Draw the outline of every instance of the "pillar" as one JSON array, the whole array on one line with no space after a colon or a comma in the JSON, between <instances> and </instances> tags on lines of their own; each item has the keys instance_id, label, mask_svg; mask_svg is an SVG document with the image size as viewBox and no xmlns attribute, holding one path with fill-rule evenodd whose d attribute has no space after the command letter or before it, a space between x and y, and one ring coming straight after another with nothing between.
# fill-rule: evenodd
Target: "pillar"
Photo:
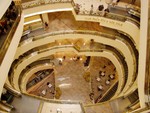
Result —
<instances>
[{"instance_id":1,"label":"pillar","mask_svg":"<svg viewBox=\"0 0 150 113\"><path fill-rule=\"evenodd\" d=\"M48 13L44 13L40 15L42 22L45 23L45 22L49 23L49 20Z\"/></svg>"}]
</instances>

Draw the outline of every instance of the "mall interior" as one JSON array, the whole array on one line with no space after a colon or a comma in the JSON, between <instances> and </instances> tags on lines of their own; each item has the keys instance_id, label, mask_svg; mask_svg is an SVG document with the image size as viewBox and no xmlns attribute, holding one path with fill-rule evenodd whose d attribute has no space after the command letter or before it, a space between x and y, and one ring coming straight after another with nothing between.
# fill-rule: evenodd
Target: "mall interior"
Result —
<instances>
[{"instance_id":1,"label":"mall interior","mask_svg":"<svg viewBox=\"0 0 150 113\"><path fill-rule=\"evenodd\" d=\"M0 92L1 96L0 101L0 113L150 113L150 100L149 96L150 90L150 11L150 0L68 0L0 0L0 55Z\"/></svg>"}]
</instances>

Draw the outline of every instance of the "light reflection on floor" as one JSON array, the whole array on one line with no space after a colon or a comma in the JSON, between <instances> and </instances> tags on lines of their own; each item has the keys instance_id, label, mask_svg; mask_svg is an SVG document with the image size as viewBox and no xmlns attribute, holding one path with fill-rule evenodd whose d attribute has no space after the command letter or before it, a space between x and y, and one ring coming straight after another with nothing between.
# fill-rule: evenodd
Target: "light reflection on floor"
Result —
<instances>
[{"instance_id":1,"label":"light reflection on floor","mask_svg":"<svg viewBox=\"0 0 150 113\"><path fill-rule=\"evenodd\" d=\"M99 83L95 78L99 75L99 71L104 65L108 65L109 60L105 58L99 57L92 57L92 62L91 60L90 65L88 68L90 72L91 70L91 75L92 85L91 82L87 82L83 76L83 74L87 71L87 67L84 66L85 58L82 56L79 57L83 60L72 60L75 58L72 56L78 56L75 54L69 54L68 52L68 57L65 52L64 54L63 52L60 54L56 54L55 57L57 59L63 58L64 55L66 55L66 57L64 61L63 59L61 64L57 63L56 64L54 68L54 76L55 90L58 86L60 88L61 92L61 94L59 100L65 100L80 101L84 104L93 104L93 100L91 100L89 94L92 92L94 92L94 99L98 98L99 94L99 92L97 89ZM109 73L114 73L114 66L112 63L104 69L102 69L107 71L106 80L108 77ZM38 88L39 91L41 91L45 89L46 88L48 94L49 92L49 88L47 88L46 81L51 81L49 76L48 79L41 82L45 83L44 87ZM105 81L104 77L102 80L104 80L104 81L99 82L105 86L105 84L106 86ZM41 96L45 98L50 98L49 97L47 93L46 95L47 96ZM109 86L118 79L116 74L116 80L113 80L111 84ZM106 89L106 91L108 90L108 86L104 87ZM39 93L34 93L35 95L39 95ZM53 98L51 97L50 97L51 100ZM103 94L105 91L104 89ZM56 91L55 94L53 95L56 95ZM71 60L69 59L72 58ZM89 68L90 66L90 70Z\"/></svg>"}]
</instances>

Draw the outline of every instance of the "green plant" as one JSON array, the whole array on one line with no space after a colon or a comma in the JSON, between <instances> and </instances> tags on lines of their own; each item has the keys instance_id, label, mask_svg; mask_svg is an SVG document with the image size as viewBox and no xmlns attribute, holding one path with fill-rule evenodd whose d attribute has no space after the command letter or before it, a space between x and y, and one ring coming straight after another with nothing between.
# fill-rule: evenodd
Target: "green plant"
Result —
<instances>
[{"instance_id":1,"label":"green plant","mask_svg":"<svg viewBox=\"0 0 150 113\"><path fill-rule=\"evenodd\" d=\"M56 87L55 92L55 98L58 99L59 99L62 94L62 92L60 88L58 87Z\"/></svg>"}]
</instances>

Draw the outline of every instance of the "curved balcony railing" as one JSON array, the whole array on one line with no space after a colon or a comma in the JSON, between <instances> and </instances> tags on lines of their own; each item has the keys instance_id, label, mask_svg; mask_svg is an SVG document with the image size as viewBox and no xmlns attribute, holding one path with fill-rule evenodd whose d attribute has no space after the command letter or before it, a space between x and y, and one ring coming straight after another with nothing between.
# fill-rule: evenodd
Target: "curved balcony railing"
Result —
<instances>
[{"instance_id":1,"label":"curved balcony railing","mask_svg":"<svg viewBox=\"0 0 150 113\"><path fill-rule=\"evenodd\" d=\"M21 87L22 85L21 84L22 84L22 79L26 73L30 72L33 69L39 66L45 66L45 65L48 65L52 67L53 66L53 63L49 62L48 60L42 60L42 61L40 60L40 61L36 61L36 64L33 65L33 63L35 63L34 61L32 64L28 65L28 67L30 66L31 68L29 69L29 68L26 68L21 73L19 77L19 81L18 82L19 83L19 87L21 90L22 91L22 88ZM43 62L43 61L45 61ZM46 61L46 62L45 62ZM37 64L38 63L38 64ZM40 71L40 70L39 71Z\"/></svg>"},{"instance_id":2,"label":"curved balcony railing","mask_svg":"<svg viewBox=\"0 0 150 113\"><path fill-rule=\"evenodd\" d=\"M71 0L35 0L33 1L22 3L22 8L24 9L36 7L43 5L51 4L60 3L70 3L73 1Z\"/></svg>"},{"instance_id":3,"label":"curved balcony railing","mask_svg":"<svg viewBox=\"0 0 150 113\"><path fill-rule=\"evenodd\" d=\"M124 67L123 66L124 70L124 75L125 73L124 78L124 80L125 84L123 86L122 84L121 91L122 91L126 84L127 83L128 75L128 67L126 62L122 62ZM125 61L125 58L124 57L120 57L122 56L119 51L116 51L115 48L113 48L110 46L105 47L108 49L116 52L117 55L118 53L118 57L119 56L121 61Z\"/></svg>"},{"instance_id":4,"label":"curved balcony railing","mask_svg":"<svg viewBox=\"0 0 150 113\"><path fill-rule=\"evenodd\" d=\"M90 14L90 11L86 11L86 14L85 11L79 11L80 12L79 14L76 12L78 12L76 9L76 5L73 0L33 0L35 1L27 2L22 4L23 9L31 8L36 7L43 5L58 3L71 3L73 8L74 8L74 9L76 13L76 15L83 15L98 16L98 17L100 16L111 19L124 22L127 21L129 21L136 25L138 27L140 27L140 23L138 19L134 18L131 17L133 16L126 16L119 14L117 14L109 12L110 13L106 12L105 11L105 16L101 10L99 13L95 11L95 12L92 13L94 14Z\"/></svg>"},{"instance_id":5,"label":"curved balcony railing","mask_svg":"<svg viewBox=\"0 0 150 113\"><path fill-rule=\"evenodd\" d=\"M35 37L31 37L27 40L29 40L29 43L33 41L36 41L44 38L44 37L56 35L61 34L71 34L69 33L74 34L88 34L101 36L115 40L115 39L119 39L121 41L126 44L131 52L132 53L135 53L132 51L136 50L137 51L133 42L132 41L131 39L128 43L128 40L125 40L129 37L125 36L124 37L123 39L122 36L126 34L120 35L120 32L117 37L117 33L114 37L114 35L112 35L100 32L94 31L95 32L91 31L85 31L75 30L77 31L73 30L75 31L69 31L61 32L63 31L50 33ZM132 78L135 78L137 75L135 72L137 72L135 68L137 67L137 63L136 63L138 59L137 59L137 54L135 55L133 54L131 55L133 55L133 59L135 58L134 63L135 64L134 69L135 70L134 72L134 76L136 76ZM26 40L24 41L22 41L19 46L23 46L23 45L28 43L28 41ZM21 54L21 58L23 55L26 55L26 53L22 55ZM127 77L128 75L125 76L125 77L127 81ZM130 87L132 83L133 85L134 80L130 85ZM132 46L130 45L132 42ZM133 48L134 46L134 50ZM33 51L32 49L31 51ZM36 52L35 54L37 54ZM135 57L136 56L136 59ZM127 71L126 72L127 74Z\"/></svg>"},{"instance_id":6,"label":"curved balcony railing","mask_svg":"<svg viewBox=\"0 0 150 113\"><path fill-rule=\"evenodd\" d=\"M20 47L31 42L39 40L50 36L62 35L69 34L84 34L93 35L100 36L114 40L117 39L122 41L123 40L121 36L120 38L120 33L114 35L110 34L109 34L106 32L93 31L87 30L65 30L67 31L62 31L52 32L44 34L34 37L30 37L26 40L21 41L19 45L19 47ZM135 43L133 41L132 39L132 43Z\"/></svg>"},{"instance_id":7,"label":"curved balcony railing","mask_svg":"<svg viewBox=\"0 0 150 113\"><path fill-rule=\"evenodd\" d=\"M31 53L24 57L25 58L20 59L20 61L16 64L18 65L24 60L28 59L28 58L32 57L33 54L36 53L35 55L41 54L41 53L49 51L54 49L67 48L73 48L78 52L99 52L108 51L113 53L113 54L118 60L121 64L122 68L122 70L124 70L127 66L127 64L125 62L124 57L121 56L123 55L119 53L121 52L116 52L118 51L114 48L113 47L109 46L109 49L107 47L104 47L108 45L104 45L102 47L100 43L100 46L96 46L99 48L95 49L97 48L93 49L82 49L82 47L79 47L78 45L78 47L74 45L61 45L59 48L59 44L58 46L57 44L53 46L49 48L48 49L46 45L45 47L47 48L42 48L41 50L39 46L37 49L33 48L35 49L33 50L37 50L33 52L32 50ZM126 78L125 75L128 75L128 71L124 71L123 72L123 78ZM121 85L121 91L125 85L125 82L127 81L122 81L124 82L120 83L124 85ZM15 72L12 72L11 79L12 80L14 76L13 73ZM22 77L21 78L18 79L21 80L22 78L23 77L21 76L18 77ZM23 70L27 70L29 69L25 69ZM16 70L14 69L13 69L14 71ZM111 48L112 48L114 49L110 49ZM17 67L16 65L15 67ZM26 67L28 67L27 65ZM126 69L128 70L128 68ZM12 84L12 81L11 82Z\"/></svg>"},{"instance_id":8,"label":"curved balcony railing","mask_svg":"<svg viewBox=\"0 0 150 113\"><path fill-rule=\"evenodd\" d=\"M106 33L102 32L95 31L85 30L64 30L66 31L62 31L52 32L44 34L34 37L29 37L28 39L24 40L21 41L19 45L19 47L24 45L33 41L35 41L51 36L59 35L72 34L85 34L94 35L101 36L111 39L115 40L117 38L119 38L119 37ZM118 35L117 33L116 35ZM121 39L121 36L120 38Z\"/></svg>"},{"instance_id":9,"label":"curved balcony railing","mask_svg":"<svg viewBox=\"0 0 150 113\"><path fill-rule=\"evenodd\" d=\"M23 77L26 78L26 74L35 68L39 66L47 66L48 65L52 67L53 69L53 64L50 63L53 62L48 59L44 60L42 60L36 61L26 67L30 66L29 70L28 68L23 69L26 71L22 71L19 78L19 84L21 91L21 92L25 93L25 89L26 89L25 87L24 89L25 85L23 85L24 87L20 87L22 86L22 84L26 84L27 82L28 81L24 82L23 83L23 79L22 81ZM106 100L102 100L105 101L112 99L110 98L113 97L113 96L114 95L116 91L118 86L118 82L116 83L111 87L110 86L109 91L106 92L108 93L104 94L104 98L106 98L108 96L110 97L108 98L107 99L108 100L104 99ZM113 94L112 95L112 92L113 90ZM106 94L108 94L109 92L109 95ZM46 63L47 62L49 63Z\"/></svg>"},{"instance_id":10,"label":"curved balcony railing","mask_svg":"<svg viewBox=\"0 0 150 113\"><path fill-rule=\"evenodd\" d=\"M83 13L83 12L77 15L87 15L101 17L99 16L106 18L115 20L123 22L128 21L134 24L138 27L140 27L140 23L138 19L134 19L134 18L128 16L124 16L119 14L108 12L110 13L107 12L106 11L104 16L102 10L101 13L99 13L95 12L94 14L90 14L90 11L87 11L87 13Z\"/></svg>"},{"instance_id":11,"label":"curved balcony railing","mask_svg":"<svg viewBox=\"0 0 150 113\"><path fill-rule=\"evenodd\" d=\"M20 61L17 59L18 60L14 60L9 71L8 76L9 81L12 81L13 78L11 77L14 73L14 71L12 70L16 69L17 65L20 65L18 64L22 62ZM40 62L40 60L32 63L31 65L26 67L26 69L27 69L30 70L29 66L30 67L34 67L35 65L41 63L39 62L47 63L50 61L47 59L43 60L41 60ZM14 88L12 88L8 85L7 84L5 85L8 90L10 89L11 93L12 92L16 93L14 92L16 92L17 96L19 93L21 92L19 92L15 90L16 91L11 91L12 90L14 90ZM25 71L27 70L23 71L22 72L20 75L20 76L24 74L24 72L27 72ZM21 60L23 57L20 57ZM13 86L12 83L11 85ZM27 56L26 54L25 56ZM50 58L49 57L49 59L50 59ZM34 63L35 63L35 64L34 65Z\"/></svg>"},{"instance_id":12,"label":"curved balcony railing","mask_svg":"<svg viewBox=\"0 0 150 113\"><path fill-rule=\"evenodd\" d=\"M11 105L0 101L0 110L2 110L2 112L0 113L9 113L14 107Z\"/></svg>"},{"instance_id":13,"label":"curved balcony railing","mask_svg":"<svg viewBox=\"0 0 150 113\"><path fill-rule=\"evenodd\" d=\"M46 52L46 51L49 51L49 49L47 50L45 49L40 51L40 53ZM23 75L22 74L19 74L22 75L22 76L19 76L19 80L21 80ZM92 51L95 51L95 52L99 50L92 50ZM28 68L23 70L27 70L28 71ZM87 51L87 50L82 50L82 51ZM59 48L59 47L56 47L56 48ZM20 81L21 84L22 82ZM68 49L68 46L67 46ZM100 52L100 49L99 52ZM25 71L23 72L24 73ZM89 50L88 51L89 51ZM102 51L101 51L102 52ZM122 60L121 60L122 61Z\"/></svg>"},{"instance_id":14,"label":"curved balcony railing","mask_svg":"<svg viewBox=\"0 0 150 113\"><path fill-rule=\"evenodd\" d=\"M7 84L5 83L4 87L13 95L17 97L21 97L21 93L13 88Z\"/></svg>"},{"instance_id":15,"label":"curved balcony railing","mask_svg":"<svg viewBox=\"0 0 150 113\"><path fill-rule=\"evenodd\" d=\"M29 41L30 42L39 40L44 38L45 37L56 35L63 34L80 34L78 33L83 34L89 34L101 36L115 40L116 39L118 39L127 45L132 54L133 58L134 66L134 71L132 79L132 83L129 84L130 87L133 84L137 77L138 71L138 52L136 48L135 44L131 38L127 38L129 37L131 37L126 34L127 33L121 32L119 30L119 34L117 35L118 34L114 35L116 36L100 32L94 31L95 32L91 31L85 31L76 30L72 31L68 31L62 32L64 31L55 32L42 35L43 36L32 37L27 40L21 42L19 46L26 44ZM127 81L127 79L128 75L125 76L125 81Z\"/></svg>"},{"instance_id":16,"label":"curved balcony railing","mask_svg":"<svg viewBox=\"0 0 150 113\"><path fill-rule=\"evenodd\" d=\"M138 50L137 50L135 45L131 39L132 38L128 38L129 36L128 35L124 33L120 33L120 37L125 40L123 41L129 48L132 54L134 62L134 71L132 81L131 85L130 83L129 86L131 86L137 78L138 70L138 61L139 55Z\"/></svg>"},{"instance_id":17,"label":"curved balcony railing","mask_svg":"<svg viewBox=\"0 0 150 113\"><path fill-rule=\"evenodd\" d=\"M21 13L22 11L20 7L21 6L17 6L18 12L17 17L11 28L11 29L8 34L5 38L3 44L1 45L0 52L1 55L0 60L0 64L1 64L6 53L8 49L14 34L18 26L19 22L21 18Z\"/></svg>"}]
</instances>

